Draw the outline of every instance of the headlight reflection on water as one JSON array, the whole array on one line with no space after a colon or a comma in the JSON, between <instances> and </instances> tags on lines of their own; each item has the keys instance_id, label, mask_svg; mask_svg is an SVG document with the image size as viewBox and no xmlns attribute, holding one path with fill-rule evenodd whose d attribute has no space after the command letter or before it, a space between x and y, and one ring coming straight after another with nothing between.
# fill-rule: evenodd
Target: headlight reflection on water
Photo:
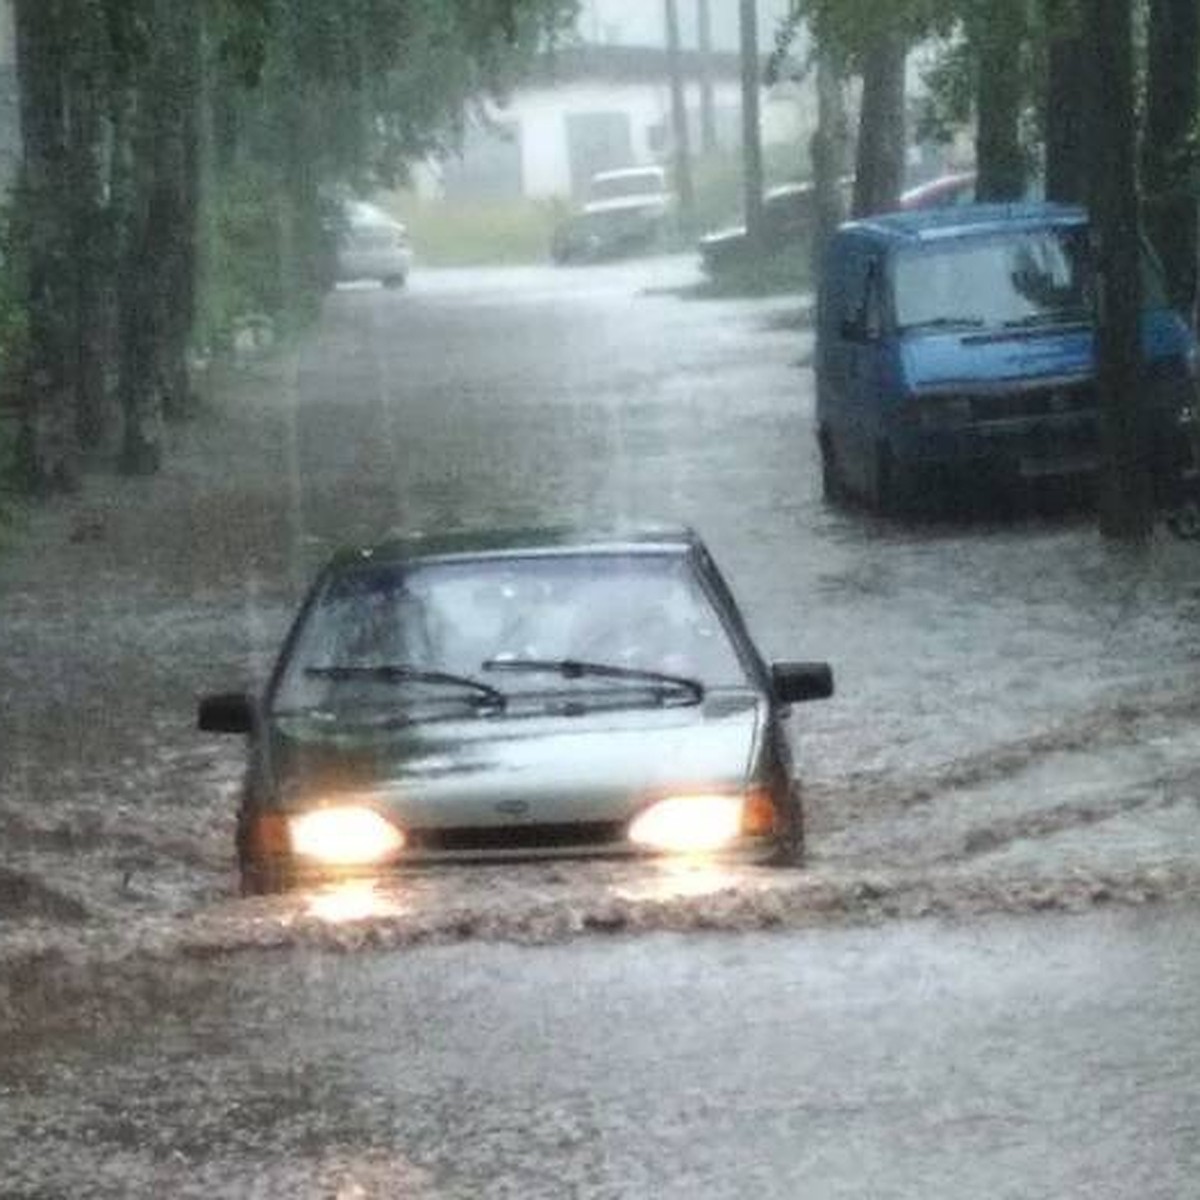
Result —
<instances>
[{"instance_id":1,"label":"headlight reflection on water","mask_svg":"<svg viewBox=\"0 0 1200 1200\"><path fill-rule=\"evenodd\" d=\"M651 901L710 896L737 886L737 876L727 865L703 860L663 859L638 864L639 878L635 881L617 886L613 892L622 899L633 901Z\"/></svg>"},{"instance_id":2,"label":"headlight reflection on water","mask_svg":"<svg viewBox=\"0 0 1200 1200\"><path fill-rule=\"evenodd\" d=\"M338 924L399 915L405 911L405 907L395 895L391 895L369 880L353 880L327 886L307 896L305 902L308 915L332 924Z\"/></svg>"}]
</instances>

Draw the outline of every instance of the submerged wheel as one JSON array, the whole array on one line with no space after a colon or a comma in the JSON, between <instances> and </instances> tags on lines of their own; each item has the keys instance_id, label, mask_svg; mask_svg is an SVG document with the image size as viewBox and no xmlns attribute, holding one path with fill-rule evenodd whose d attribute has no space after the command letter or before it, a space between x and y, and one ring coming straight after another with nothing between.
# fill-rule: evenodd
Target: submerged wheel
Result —
<instances>
[{"instance_id":1,"label":"submerged wheel","mask_svg":"<svg viewBox=\"0 0 1200 1200\"><path fill-rule=\"evenodd\" d=\"M826 502L839 503L846 499L846 488L837 459L831 436L827 431L822 431L818 437L821 465L822 494Z\"/></svg>"},{"instance_id":2,"label":"submerged wheel","mask_svg":"<svg viewBox=\"0 0 1200 1200\"><path fill-rule=\"evenodd\" d=\"M295 885L294 871L286 860L271 860L263 862L243 862L240 866L240 893L245 897L277 895L291 890Z\"/></svg>"},{"instance_id":3,"label":"submerged wheel","mask_svg":"<svg viewBox=\"0 0 1200 1200\"><path fill-rule=\"evenodd\" d=\"M1184 540L1200 540L1200 507L1195 500L1189 499L1167 517L1167 524L1170 530L1178 537Z\"/></svg>"},{"instance_id":4,"label":"submerged wheel","mask_svg":"<svg viewBox=\"0 0 1200 1200\"><path fill-rule=\"evenodd\" d=\"M774 865L795 868L804 867L806 858L806 836L804 804L799 788L794 786L789 793L790 802L784 830L779 834L775 852L771 860Z\"/></svg>"},{"instance_id":5,"label":"submerged wheel","mask_svg":"<svg viewBox=\"0 0 1200 1200\"><path fill-rule=\"evenodd\" d=\"M908 471L898 463L888 442L881 441L876 445L870 491L871 506L880 515L893 516L902 512L911 501L911 480Z\"/></svg>"}]
</instances>

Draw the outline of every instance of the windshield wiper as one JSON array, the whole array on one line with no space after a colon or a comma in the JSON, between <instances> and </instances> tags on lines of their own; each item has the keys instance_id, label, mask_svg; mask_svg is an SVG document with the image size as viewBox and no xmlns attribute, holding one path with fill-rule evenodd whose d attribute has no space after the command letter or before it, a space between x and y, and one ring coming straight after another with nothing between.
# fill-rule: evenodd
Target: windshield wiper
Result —
<instances>
[{"instance_id":1,"label":"windshield wiper","mask_svg":"<svg viewBox=\"0 0 1200 1200\"><path fill-rule=\"evenodd\" d=\"M1091 315L1079 310L1061 310L1035 313L1005 321L1003 326L1010 329L1033 328L1044 326L1078 326L1091 324Z\"/></svg>"},{"instance_id":2,"label":"windshield wiper","mask_svg":"<svg viewBox=\"0 0 1200 1200\"><path fill-rule=\"evenodd\" d=\"M901 327L901 332L907 332L931 329L982 328L986 323L983 317L970 315L961 316L941 316L906 324Z\"/></svg>"},{"instance_id":3,"label":"windshield wiper","mask_svg":"<svg viewBox=\"0 0 1200 1200\"><path fill-rule=\"evenodd\" d=\"M508 696L498 688L469 676L446 672L422 669L400 664L363 665L336 664L325 666L310 666L305 668L305 674L338 681L363 679L387 682L411 682L435 685L446 685L469 689L476 693L482 702L502 710L507 706Z\"/></svg>"},{"instance_id":4,"label":"windshield wiper","mask_svg":"<svg viewBox=\"0 0 1200 1200\"><path fill-rule=\"evenodd\" d=\"M487 671L536 672L554 672L567 679L576 679L584 677L606 678L651 683L685 691L691 696L691 703L701 704L705 695L704 685L697 679L652 670L570 659L539 659L529 658L495 659L483 661L480 668Z\"/></svg>"}]
</instances>

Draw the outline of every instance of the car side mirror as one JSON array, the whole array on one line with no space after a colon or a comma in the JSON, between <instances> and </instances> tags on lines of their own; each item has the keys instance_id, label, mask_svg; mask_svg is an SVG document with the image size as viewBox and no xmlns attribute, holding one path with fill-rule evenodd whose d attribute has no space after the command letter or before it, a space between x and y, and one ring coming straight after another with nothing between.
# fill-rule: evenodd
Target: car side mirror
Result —
<instances>
[{"instance_id":1,"label":"car side mirror","mask_svg":"<svg viewBox=\"0 0 1200 1200\"><path fill-rule=\"evenodd\" d=\"M773 664L771 668L772 686L776 699L783 704L789 704L829 698L834 694L834 682L832 669L828 663L818 662L783 662Z\"/></svg>"},{"instance_id":2,"label":"car side mirror","mask_svg":"<svg viewBox=\"0 0 1200 1200\"><path fill-rule=\"evenodd\" d=\"M255 702L245 692L215 694L202 698L198 707L198 727L202 732L219 733L248 734L252 731L255 721Z\"/></svg>"}]
</instances>

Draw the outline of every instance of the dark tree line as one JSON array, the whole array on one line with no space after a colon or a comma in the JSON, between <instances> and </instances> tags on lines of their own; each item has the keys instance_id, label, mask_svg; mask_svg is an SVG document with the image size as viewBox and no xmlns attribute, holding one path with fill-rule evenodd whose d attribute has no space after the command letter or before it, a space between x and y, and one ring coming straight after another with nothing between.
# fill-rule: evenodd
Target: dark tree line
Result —
<instances>
[{"instance_id":1,"label":"dark tree line","mask_svg":"<svg viewBox=\"0 0 1200 1200\"><path fill-rule=\"evenodd\" d=\"M39 491L75 488L88 459L106 459L133 473L154 471L161 461L163 424L190 412L189 355L226 337L239 310L294 317L313 308L322 280L323 221L330 184L395 181L413 159L452 141L465 104L480 93L504 88L574 14L571 0L98 0L15 0L24 155L9 225L6 270L19 275L23 337L8 359L19 370L17 466L26 486Z\"/></svg>"}]
</instances>

